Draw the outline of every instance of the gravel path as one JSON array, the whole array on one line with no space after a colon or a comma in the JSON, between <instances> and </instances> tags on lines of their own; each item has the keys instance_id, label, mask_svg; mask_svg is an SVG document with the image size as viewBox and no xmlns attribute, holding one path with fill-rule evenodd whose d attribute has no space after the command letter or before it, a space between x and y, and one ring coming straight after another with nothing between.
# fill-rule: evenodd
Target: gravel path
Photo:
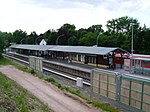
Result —
<instances>
[{"instance_id":1,"label":"gravel path","mask_svg":"<svg viewBox=\"0 0 150 112\"><path fill-rule=\"evenodd\" d=\"M45 103L48 104L49 107L56 112L97 112L101 110L98 110L85 103L84 101L79 98L73 98L69 96L71 95L66 95L65 92L62 91L58 89L54 86L49 83L46 82L39 79L40 78L35 77L28 73L23 72L19 70L12 66L4 66L0 67L0 72L1 72L11 79L15 81L23 87L29 91L35 96ZM76 97L75 95L74 97ZM78 99L80 100L77 100Z\"/></svg>"}]
</instances>

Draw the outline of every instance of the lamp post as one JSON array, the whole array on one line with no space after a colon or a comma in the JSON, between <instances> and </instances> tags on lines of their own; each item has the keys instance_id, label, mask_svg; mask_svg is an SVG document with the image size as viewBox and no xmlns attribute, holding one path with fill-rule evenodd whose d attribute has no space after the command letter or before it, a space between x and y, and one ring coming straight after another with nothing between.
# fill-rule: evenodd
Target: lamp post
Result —
<instances>
[{"instance_id":1,"label":"lamp post","mask_svg":"<svg viewBox=\"0 0 150 112\"><path fill-rule=\"evenodd\" d=\"M22 44L22 42L24 39L25 38L21 39L20 43Z\"/></svg>"},{"instance_id":2,"label":"lamp post","mask_svg":"<svg viewBox=\"0 0 150 112\"><path fill-rule=\"evenodd\" d=\"M131 23L132 27L132 34L131 47L131 55L133 56L134 49L133 51L134 48L133 47L134 42L132 41L134 41L133 38L133 26L137 24L133 23Z\"/></svg>"},{"instance_id":3,"label":"lamp post","mask_svg":"<svg viewBox=\"0 0 150 112\"><path fill-rule=\"evenodd\" d=\"M99 37L101 33L99 32L98 36L97 37L97 41L96 45L98 48L98 42L99 44L98 40L99 42Z\"/></svg>"},{"instance_id":4,"label":"lamp post","mask_svg":"<svg viewBox=\"0 0 150 112\"><path fill-rule=\"evenodd\" d=\"M132 27L132 34L131 47L131 51L130 64L130 73L133 73L133 65L132 62L133 64L132 58L134 50L133 49L133 26L137 24L134 23L131 23Z\"/></svg>"},{"instance_id":5,"label":"lamp post","mask_svg":"<svg viewBox=\"0 0 150 112\"><path fill-rule=\"evenodd\" d=\"M42 38L42 36L38 36L40 37L37 37L35 41L35 45L38 45L37 40L40 38Z\"/></svg>"},{"instance_id":6,"label":"lamp post","mask_svg":"<svg viewBox=\"0 0 150 112\"><path fill-rule=\"evenodd\" d=\"M64 36L64 34L63 34L59 36L58 36L56 40L56 45L58 45L58 41L60 37Z\"/></svg>"},{"instance_id":7,"label":"lamp post","mask_svg":"<svg viewBox=\"0 0 150 112\"><path fill-rule=\"evenodd\" d=\"M133 57L133 24L131 24L132 26L132 34L131 47L131 54Z\"/></svg>"}]
</instances>

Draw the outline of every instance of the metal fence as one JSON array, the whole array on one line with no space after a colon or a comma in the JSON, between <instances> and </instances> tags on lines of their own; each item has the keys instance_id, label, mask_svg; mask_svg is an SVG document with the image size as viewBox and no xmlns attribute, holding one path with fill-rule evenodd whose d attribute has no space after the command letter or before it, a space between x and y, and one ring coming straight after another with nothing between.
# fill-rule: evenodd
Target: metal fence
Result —
<instances>
[{"instance_id":1,"label":"metal fence","mask_svg":"<svg viewBox=\"0 0 150 112\"><path fill-rule=\"evenodd\" d=\"M112 99L120 105L126 105L130 107L132 107L144 112L149 112L150 110L150 80L149 78L145 78L138 76L127 74L120 74L116 72L112 72L105 70L98 69L94 69L93 71L92 69L91 79L92 85L91 83L92 91L92 92L106 97Z\"/></svg>"},{"instance_id":2,"label":"metal fence","mask_svg":"<svg viewBox=\"0 0 150 112\"><path fill-rule=\"evenodd\" d=\"M133 76L131 75L123 74L121 78L121 84L120 89L121 87L120 96L120 102L128 105L135 108L139 109L143 111L148 111L146 112L150 111L150 81L147 77L147 80L146 78Z\"/></svg>"},{"instance_id":3,"label":"metal fence","mask_svg":"<svg viewBox=\"0 0 150 112\"><path fill-rule=\"evenodd\" d=\"M116 93L116 81L115 76L116 78L116 73L108 71L96 69L92 71L92 76L91 74L92 78L92 91L95 93L97 93L103 96L107 97L111 99L116 100L116 95L115 97Z\"/></svg>"}]
</instances>

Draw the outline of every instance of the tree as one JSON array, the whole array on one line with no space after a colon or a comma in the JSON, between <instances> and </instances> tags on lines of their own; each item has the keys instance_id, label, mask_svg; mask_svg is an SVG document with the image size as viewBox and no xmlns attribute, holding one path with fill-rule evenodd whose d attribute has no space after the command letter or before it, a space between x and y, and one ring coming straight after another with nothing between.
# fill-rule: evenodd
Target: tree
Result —
<instances>
[{"instance_id":1,"label":"tree","mask_svg":"<svg viewBox=\"0 0 150 112\"><path fill-rule=\"evenodd\" d=\"M44 33L44 35L43 35L46 40L47 40L47 44L51 45L55 45L56 44L56 40L57 36L58 35L56 31L52 29L53 30L49 30Z\"/></svg>"},{"instance_id":2,"label":"tree","mask_svg":"<svg viewBox=\"0 0 150 112\"><path fill-rule=\"evenodd\" d=\"M58 31L57 35L58 33L57 37L59 37L60 35L64 35L62 36L61 36L62 37L58 39L60 40L58 40L60 45L68 45L68 39L73 36L76 36L76 32L75 29L76 29L75 25L72 25L67 23L65 24L60 28L59 27Z\"/></svg>"},{"instance_id":3,"label":"tree","mask_svg":"<svg viewBox=\"0 0 150 112\"><path fill-rule=\"evenodd\" d=\"M111 34L116 34L120 33L127 34L130 32L132 24L136 24L137 28L139 27L139 24L137 19L133 19L132 17L125 16L123 17L119 17L121 18L114 19L107 21L107 22L106 26L108 30L110 33Z\"/></svg>"},{"instance_id":4,"label":"tree","mask_svg":"<svg viewBox=\"0 0 150 112\"><path fill-rule=\"evenodd\" d=\"M24 39L28 38L27 37L27 33L26 32L21 30L21 29L14 31L13 34L13 42L14 42L18 44L24 43L23 40Z\"/></svg>"},{"instance_id":5,"label":"tree","mask_svg":"<svg viewBox=\"0 0 150 112\"><path fill-rule=\"evenodd\" d=\"M68 45L77 46L78 45L78 41L77 37L73 36L69 38L68 41Z\"/></svg>"},{"instance_id":6,"label":"tree","mask_svg":"<svg viewBox=\"0 0 150 112\"><path fill-rule=\"evenodd\" d=\"M150 42L150 36L149 38L150 34L150 28L146 28L146 30L144 27L144 31L143 29L139 34L140 40L137 40L140 42L136 43L136 52L139 53L146 54L150 54L150 48L149 50Z\"/></svg>"},{"instance_id":7,"label":"tree","mask_svg":"<svg viewBox=\"0 0 150 112\"><path fill-rule=\"evenodd\" d=\"M97 34L98 36L99 33L103 33L105 31L102 29L102 25L93 25L87 29L88 32L92 32Z\"/></svg>"},{"instance_id":8,"label":"tree","mask_svg":"<svg viewBox=\"0 0 150 112\"><path fill-rule=\"evenodd\" d=\"M139 36L140 30L141 32L140 27L140 25L137 19L133 19L132 17L124 16L125 17L116 18L118 19L113 19L108 21L106 26L107 28L108 29L106 34L113 37L114 38L118 38L116 39L117 43L117 47L121 47L129 51L130 51L131 47L132 30L133 27L133 33L134 31L133 35L134 39L134 49L136 54L137 48L136 44L137 46L141 40Z\"/></svg>"},{"instance_id":9,"label":"tree","mask_svg":"<svg viewBox=\"0 0 150 112\"><path fill-rule=\"evenodd\" d=\"M97 34L90 32L88 33L82 36L84 37L80 38L79 43L79 45L91 46L96 45L97 35Z\"/></svg>"},{"instance_id":10,"label":"tree","mask_svg":"<svg viewBox=\"0 0 150 112\"><path fill-rule=\"evenodd\" d=\"M37 44L37 40L39 37L35 31L34 31L32 32L31 32L30 36L29 34L27 39L26 39L28 44Z\"/></svg>"}]
</instances>

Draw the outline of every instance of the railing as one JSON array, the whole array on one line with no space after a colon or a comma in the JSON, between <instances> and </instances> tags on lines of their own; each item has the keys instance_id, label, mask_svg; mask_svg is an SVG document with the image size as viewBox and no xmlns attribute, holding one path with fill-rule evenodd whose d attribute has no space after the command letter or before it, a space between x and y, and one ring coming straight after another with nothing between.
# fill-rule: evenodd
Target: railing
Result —
<instances>
[{"instance_id":1,"label":"railing","mask_svg":"<svg viewBox=\"0 0 150 112\"><path fill-rule=\"evenodd\" d=\"M106 97L112 99L118 103L116 104L122 105L124 104L130 107L132 107L141 111L148 112L150 111L150 78L146 78L129 74L120 74L115 72L111 72L106 70L96 69L95 68L92 72L92 79L91 77L92 83L92 92Z\"/></svg>"}]
</instances>

